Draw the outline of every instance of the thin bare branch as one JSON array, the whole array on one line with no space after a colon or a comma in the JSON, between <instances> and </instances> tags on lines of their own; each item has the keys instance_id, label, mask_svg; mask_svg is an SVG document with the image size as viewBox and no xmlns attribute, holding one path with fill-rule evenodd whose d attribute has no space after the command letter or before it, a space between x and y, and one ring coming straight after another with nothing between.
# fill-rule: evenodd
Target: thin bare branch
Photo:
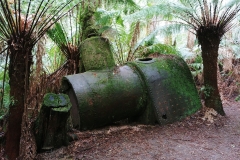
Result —
<instances>
[{"instance_id":1,"label":"thin bare branch","mask_svg":"<svg viewBox=\"0 0 240 160\"><path fill-rule=\"evenodd\" d=\"M42 0L37 9L37 12L36 12L32 22L31 25L31 26L29 30L28 35L32 35L33 31L34 30L36 26L39 21L39 20L46 12L51 6L52 5L54 1L49 0L48 2L47 0L47 2L43 8L44 9L41 9L42 5L44 1L45 0Z\"/></svg>"},{"instance_id":2,"label":"thin bare branch","mask_svg":"<svg viewBox=\"0 0 240 160\"><path fill-rule=\"evenodd\" d=\"M28 4L27 12L26 15L24 25L23 31L27 30L26 29L28 18L29 13L31 5L31 1L33 0L30 0Z\"/></svg>"}]
</instances>

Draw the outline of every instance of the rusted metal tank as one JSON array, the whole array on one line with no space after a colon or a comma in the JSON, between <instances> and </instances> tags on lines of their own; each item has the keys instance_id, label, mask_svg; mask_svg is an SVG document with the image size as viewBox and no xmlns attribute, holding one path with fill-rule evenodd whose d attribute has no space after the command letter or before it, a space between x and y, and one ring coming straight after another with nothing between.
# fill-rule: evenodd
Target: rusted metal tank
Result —
<instances>
[{"instance_id":1,"label":"rusted metal tank","mask_svg":"<svg viewBox=\"0 0 240 160\"><path fill-rule=\"evenodd\" d=\"M115 64L109 41L109 40L102 37L92 37L83 41L80 48L81 56L82 60L84 64L84 67L86 71L92 70L109 69L110 69L115 66Z\"/></svg>"},{"instance_id":2,"label":"rusted metal tank","mask_svg":"<svg viewBox=\"0 0 240 160\"><path fill-rule=\"evenodd\" d=\"M111 52L108 47L101 49L101 52L93 48L89 50L88 46L94 46L109 42L101 38L95 37L88 40L82 44L87 46L82 46L82 54L85 55L85 62L90 70L88 70L84 73L66 76L63 78L62 85L64 93L68 94L72 103L71 114L72 122L74 127L81 130L93 129L112 123L112 122L128 118L134 119L143 124L153 124L157 123L161 125L174 122L194 113L201 108L200 100L193 80L189 69L187 65L182 59L177 56L162 55L158 58L150 58L138 59L134 62L130 62L122 66L114 66L112 57L107 55L112 53ZM97 54L98 59L102 59L101 54L109 59L104 61L105 68L96 69L103 63L92 60L91 57L97 57L95 56L90 56L90 60L87 59L87 54L93 55Z\"/></svg>"},{"instance_id":3,"label":"rusted metal tank","mask_svg":"<svg viewBox=\"0 0 240 160\"><path fill-rule=\"evenodd\" d=\"M131 67L127 66L120 66L122 67L117 67L112 70L88 71L84 73L67 76L63 79L63 87L65 91L69 96L72 103L71 117L72 117L73 126L81 130L91 129L106 125L115 121L121 120L125 118L129 118L139 116L140 113L144 111L146 104L146 91L145 93L143 82L137 74Z\"/></svg>"},{"instance_id":4,"label":"rusted metal tank","mask_svg":"<svg viewBox=\"0 0 240 160\"><path fill-rule=\"evenodd\" d=\"M160 124L165 124L174 122L194 113L199 110L201 106L197 91L192 78L191 74L184 61L175 56L163 56L159 59L141 59L123 66L113 68L112 70L88 71L84 73L64 77L63 82L64 91L69 95L72 105L71 116L74 127L83 130L97 128L125 118L133 118L144 124L153 124L156 122Z\"/></svg>"},{"instance_id":5,"label":"rusted metal tank","mask_svg":"<svg viewBox=\"0 0 240 160\"><path fill-rule=\"evenodd\" d=\"M154 59L151 58L139 59L134 62L128 64L133 67L134 67L141 77L145 83L147 87L148 97L149 103L151 103L151 107L154 111L157 122L162 125L174 122L179 120L194 113L201 108L201 103L190 71L187 65L184 60L177 56L171 55L160 55L158 58Z\"/></svg>"}]
</instances>

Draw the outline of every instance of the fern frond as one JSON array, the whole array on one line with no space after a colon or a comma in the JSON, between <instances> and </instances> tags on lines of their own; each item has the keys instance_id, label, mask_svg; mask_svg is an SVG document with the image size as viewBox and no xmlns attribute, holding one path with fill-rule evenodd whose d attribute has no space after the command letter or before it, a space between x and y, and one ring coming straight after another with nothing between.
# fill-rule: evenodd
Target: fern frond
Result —
<instances>
[{"instance_id":1,"label":"fern frond","mask_svg":"<svg viewBox=\"0 0 240 160\"><path fill-rule=\"evenodd\" d=\"M142 9L132 14L128 15L125 17L126 21L130 23L135 22L142 20L148 20L156 16L159 16L166 19L172 19L172 13L171 15L170 5L166 3L163 3L158 5L145 8Z\"/></svg>"}]
</instances>

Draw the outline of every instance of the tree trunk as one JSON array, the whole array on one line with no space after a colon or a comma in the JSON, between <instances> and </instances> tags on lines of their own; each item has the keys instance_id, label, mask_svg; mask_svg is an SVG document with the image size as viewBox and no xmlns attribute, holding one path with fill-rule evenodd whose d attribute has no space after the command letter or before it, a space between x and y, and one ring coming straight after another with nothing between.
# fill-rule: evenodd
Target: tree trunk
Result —
<instances>
[{"instance_id":1,"label":"tree trunk","mask_svg":"<svg viewBox=\"0 0 240 160\"><path fill-rule=\"evenodd\" d=\"M9 159L11 160L16 159L19 155L19 148L21 133L21 129L22 117L24 110L24 106L25 92L28 86L28 82L30 73L30 67L32 62L31 51L32 47L26 46L22 46L21 44L13 44L15 45L11 45L9 50L10 52L9 76L10 94L11 99L11 103L9 107L9 118L7 131L6 136L6 153ZM21 46L23 47L15 47L17 46Z\"/></svg>"},{"instance_id":2,"label":"tree trunk","mask_svg":"<svg viewBox=\"0 0 240 160\"><path fill-rule=\"evenodd\" d=\"M222 115L225 115L222 104L218 88L217 77L217 68L218 54L218 50L220 41L210 37L206 37L205 42L203 39L201 42L202 54L204 70L203 68L204 80L205 91L204 89L205 96L205 106L211 108L212 108Z\"/></svg>"}]
</instances>

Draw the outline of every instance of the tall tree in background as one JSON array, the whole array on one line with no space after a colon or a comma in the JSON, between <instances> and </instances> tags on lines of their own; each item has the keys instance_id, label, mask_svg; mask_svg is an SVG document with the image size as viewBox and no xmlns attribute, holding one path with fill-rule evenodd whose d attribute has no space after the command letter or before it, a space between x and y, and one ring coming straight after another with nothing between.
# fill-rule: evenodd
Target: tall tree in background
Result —
<instances>
[{"instance_id":1,"label":"tall tree in background","mask_svg":"<svg viewBox=\"0 0 240 160\"><path fill-rule=\"evenodd\" d=\"M33 62L32 51L33 47L36 43L55 22L65 14L62 10L71 2L61 3L57 4L59 5L54 5L54 0L43 0L37 1L29 0L25 1L19 0L10 1L4 0L0 0L0 39L6 43L7 45L8 54L10 58L9 65L9 76L10 94L12 101L9 107L9 115L7 131L6 136L6 152L9 159L16 159L19 155L19 146L21 134L21 130L22 118L23 114L26 109L26 98L28 93L29 79L31 71L30 69Z\"/></svg>"},{"instance_id":2,"label":"tall tree in background","mask_svg":"<svg viewBox=\"0 0 240 160\"><path fill-rule=\"evenodd\" d=\"M173 5L173 9L175 10L176 16L188 24L195 32L198 42L201 46L203 62L204 69L203 70L204 74L205 98L205 103L206 107L212 108L216 110L220 115L225 115L222 104L218 88L217 77L217 72L218 52L219 46L221 39L225 33L231 29L233 25L231 23L236 17L240 9L240 4L232 3L223 5L221 0L200 0L196 1L190 0L183 0L178 4Z\"/></svg>"}]
</instances>

